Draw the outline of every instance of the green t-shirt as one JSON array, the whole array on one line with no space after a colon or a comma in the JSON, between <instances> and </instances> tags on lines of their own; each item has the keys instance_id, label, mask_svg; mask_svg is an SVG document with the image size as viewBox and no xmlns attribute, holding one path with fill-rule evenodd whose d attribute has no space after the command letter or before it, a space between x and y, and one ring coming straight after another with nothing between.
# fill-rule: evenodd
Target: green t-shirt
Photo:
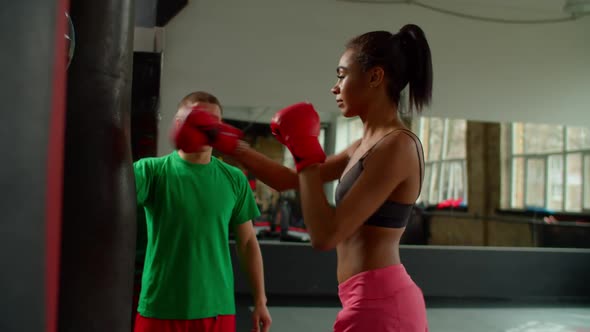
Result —
<instances>
[{"instance_id":1,"label":"green t-shirt","mask_svg":"<svg viewBox=\"0 0 590 332\"><path fill-rule=\"evenodd\" d=\"M182 159L176 151L166 156L141 159L134 163L137 197L138 204L143 206L146 214L147 240L144 269L138 311L142 316L163 319L196 319L221 315L235 314L234 285L233 271L228 242L229 227L246 222L258 216L259 211L245 176L240 170L213 157L209 164L193 164Z\"/></svg>"}]
</instances>

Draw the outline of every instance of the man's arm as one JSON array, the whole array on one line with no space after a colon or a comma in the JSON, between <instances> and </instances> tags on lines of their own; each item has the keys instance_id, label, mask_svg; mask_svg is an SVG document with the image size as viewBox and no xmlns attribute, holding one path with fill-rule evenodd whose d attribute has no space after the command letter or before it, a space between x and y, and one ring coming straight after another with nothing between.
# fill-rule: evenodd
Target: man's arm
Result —
<instances>
[{"instance_id":1,"label":"man's arm","mask_svg":"<svg viewBox=\"0 0 590 332\"><path fill-rule=\"evenodd\" d=\"M134 176L136 189L136 193L137 205L145 205L149 200L151 191L152 175L152 158L146 158L137 161L133 163L134 171Z\"/></svg>"},{"instance_id":2,"label":"man's arm","mask_svg":"<svg viewBox=\"0 0 590 332\"><path fill-rule=\"evenodd\" d=\"M266 297L264 281L263 263L260 249L253 226L252 220L244 223L236 225L234 229L236 237L236 248L240 264L243 271L247 274L252 292L254 297L255 305L266 305Z\"/></svg>"}]
</instances>

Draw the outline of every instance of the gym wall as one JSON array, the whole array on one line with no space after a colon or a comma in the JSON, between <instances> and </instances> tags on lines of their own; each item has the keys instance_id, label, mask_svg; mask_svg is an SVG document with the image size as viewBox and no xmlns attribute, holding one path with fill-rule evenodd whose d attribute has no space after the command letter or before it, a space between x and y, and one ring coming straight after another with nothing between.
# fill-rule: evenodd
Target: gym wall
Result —
<instances>
[{"instance_id":1,"label":"gym wall","mask_svg":"<svg viewBox=\"0 0 590 332\"><path fill-rule=\"evenodd\" d=\"M586 91L590 83L590 44L588 38L590 19L586 18L568 23L536 25L516 25L483 23L435 13L414 6L352 3L344 1L316 1L258 0L242 3L226 0L192 2L166 26L166 39L162 83L162 123L168 123L177 100L190 88L204 88L216 94L227 107L278 107L302 100L310 100L324 113L338 113L329 89L335 84L335 70L345 42L355 35L374 29L398 30L403 24L414 22L425 29L432 50L434 70L434 96L432 108L425 115L483 121L517 121L590 126L590 116L587 110L590 98ZM467 6L462 1L460 10L499 17L534 18L563 15L559 3L540 14L531 10L504 9L479 2L477 6ZM164 153L170 149L166 141L160 141L160 150Z\"/></svg>"}]
</instances>

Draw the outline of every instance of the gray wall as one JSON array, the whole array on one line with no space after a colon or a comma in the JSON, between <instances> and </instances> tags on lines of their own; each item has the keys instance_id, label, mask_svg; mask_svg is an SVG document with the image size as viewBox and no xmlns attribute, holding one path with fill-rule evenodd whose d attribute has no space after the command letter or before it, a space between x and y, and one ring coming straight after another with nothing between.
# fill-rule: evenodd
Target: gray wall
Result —
<instances>
[{"instance_id":1,"label":"gray wall","mask_svg":"<svg viewBox=\"0 0 590 332\"><path fill-rule=\"evenodd\" d=\"M563 299L590 299L590 250L574 249L466 247L434 246L402 246L401 251L402 260L411 276L422 289L426 297L445 297L532 300ZM308 244L292 244L260 242L264 261L267 293L269 297L276 295L294 296L298 295L311 296L337 296L336 267L336 258L335 251L325 252L314 251ZM233 265L236 272L236 290L238 294L249 293L248 283L236 260Z\"/></svg>"}]
</instances>

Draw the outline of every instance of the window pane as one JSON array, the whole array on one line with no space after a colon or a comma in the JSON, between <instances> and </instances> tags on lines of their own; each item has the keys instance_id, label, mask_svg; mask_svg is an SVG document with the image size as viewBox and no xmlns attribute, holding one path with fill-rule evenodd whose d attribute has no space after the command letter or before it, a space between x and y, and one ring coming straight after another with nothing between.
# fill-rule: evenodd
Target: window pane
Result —
<instances>
[{"instance_id":1,"label":"window pane","mask_svg":"<svg viewBox=\"0 0 590 332\"><path fill-rule=\"evenodd\" d=\"M439 180L438 171L439 165L435 163L431 166L430 184L429 189L428 203L431 204L435 204L439 202Z\"/></svg>"},{"instance_id":2,"label":"window pane","mask_svg":"<svg viewBox=\"0 0 590 332\"><path fill-rule=\"evenodd\" d=\"M455 199L464 198L465 188L463 184L464 180L463 175L463 163L459 161L454 162L445 162L441 163L440 167L442 167L442 180L441 195L440 200Z\"/></svg>"},{"instance_id":3,"label":"window pane","mask_svg":"<svg viewBox=\"0 0 590 332\"><path fill-rule=\"evenodd\" d=\"M563 200L564 196L563 189L564 167L563 166L563 155L559 154L560 155L555 155L549 156L548 163L548 201L547 208L551 210L557 211L561 211L563 208Z\"/></svg>"},{"instance_id":4,"label":"window pane","mask_svg":"<svg viewBox=\"0 0 590 332\"><path fill-rule=\"evenodd\" d=\"M468 204L469 197L468 196L468 187L467 166L467 162L468 161L464 160L461 163L461 169L463 181L462 183L463 193L462 197L465 204Z\"/></svg>"},{"instance_id":5,"label":"window pane","mask_svg":"<svg viewBox=\"0 0 590 332\"><path fill-rule=\"evenodd\" d=\"M526 201L525 203L526 207L539 207L544 208L545 206L544 202L545 182L545 159L528 159L526 167Z\"/></svg>"},{"instance_id":6,"label":"window pane","mask_svg":"<svg viewBox=\"0 0 590 332\"><path fill-rule=\"evenodd\" d=\"M567 157L567 173L566 180L567 178L566 201L566 210L572 212L581 211L582 195L582 158L581 154L575 153L577 154L569 154Z\"/></svg>"},{"instance_id":7,"label":"window pane","mask_svg":"<svg viewBox=\"0 0 590 332\"><path fill-rule=\"evenodd\" d=\"M465 173L463 167L463 162L454 162L450 164L451 168L450 172L452 181L450 181L451 185L450 190L450 198L457 199L461 199L466 200L466 187L464 183L465 178L464 177Z\"/></svg>"},{"instance_id":8,"label":"window pane","mask_svg":"<svg viewBox=\"0 0 590 332\"><path fill-rule=\"evenodd\" d=\"M449 169L450 171L449 163L444 163L444 162L440 164L441 170L442 182L440 190L441 191L440 196L440 201L446 200L447 199L452 197L449 197L450 178L450 174Z\"/></svg>"},{"instance_id":9,"label":"window pane","mask_svg":"<svg viewBox=\"0 0 590 332\"><path fill-rule=\"evenodd\" d=\"M590 209L590 155L585 155L584 158L584 183L583 181L584 189L584 209Z\"/></svg>"},{"instance_id":10,"label":"window pane","mask_svg":"<svg viewBox=\"0 0 590 332\"><path fill-rule=\"evenodd\" d=\"M559 152L563 150L564 139L563 134L563 126L542 124L532 124L526 123L524 131L524 149L525 153L536 153Z\"/></svg>"},{"instance_id":11,"label":"window pane","mask_svg":"<svg viewBox=\"0 0 590 332\"><path fill-rule=\"evenodd\" d=\"M501 182L500 205L501 209L511 209L511 201L512 185L511 181L512 165L512 157L513 147L512 140L514 129L513 123L501 123L500 150L501 157L500 162Z\"/></svg>"},{"instance_id":12,"label":"window pane","mask_svg":"<svg viewBox=\"0 0 590 332\"><path fill-rule=\"evenodd\" d=\"M424 204L436 204L443 200L451 198L463 198L466 202L467 196L465 167L466 149L466 120L455 120L427 117L422 117L417 121L412 124L413 128L417 128L416 132L422 142L426 161L426 164L423 187L419 201ZM453 159L453 161L443 162L443 160Z\"/></svg>"},{"instance_id":13,"label":"window pane","mask_svg":"<svg viewBox=\"0 0 590 332\"><path fill-rule=\"evenodd\" d=\"M417 201L419 203L423 202L427 204L429 201L429 194L431 182L430 180L431 172L431 165L427 164L425 166L423 183L420 195Z\"/></svg>"},{"instance_id":14,"label":"window pane","mask_svg":"<svg viewBox=\"0 0 590 332\"><path fill-rule=\"evenodd\" d=\"M523 154L524 152L524 124L522 123L514 123L512 126L513 132L512 136L513 154Z\"/></svg>"},{"instance_id":15,"label":"window pane","mask_svg":"<svg viewBox=\"0 0 590 332\"><path fill-rule=\"evenodd\" d=\"M590 128L582 127L566 127L558 125L523 123L512 123L511 128L512 137L504 136L503 142L509 142L504 150L506 158L510 158L510 150L514 154L530 155L526 160L508 160L505 167L512 170L506 172L512 176L511 181L503 185L504 195L510 196L510 206L514 208L525 207L543 207L556 211L578 212L584 209L590 209L590 152ZM566 153L566 151L579 151L579 153ZM521 184L524 188L521 193Z\"/></svg>"},{"instance_id":16,"label":"window pane","mask_svg":"<svg viewBox=\"0 0 590 332\"><path fill-rule=\"evenodd\" d=\"M433 161L440 160L442 147L443 124L443 120L436 118L430 118L429 135L428 140L429 150L427 158L428 161Z\"/></svg>"},{"instance_id":17,"label":"window pane","mask_svg":"<svg viewBox=\"0 0 590 332\"><path fill-rule=\"evenodd\" d=\"M568 127L567 132L567 150L575 150L590 149L590 129L582 127Z\"/></svg>"},{"instance_id":18,"label":"window pane","mask_svg":"<svg viewBox=\"0 0 590 332\"><path fill-rule=\"evenodd\" d=\"M512 179L511 184L512 188L511 207L514 208L524 208L524 158L518 157L514 159L512 165Z\"/></svg>"},{"instance_id":19,"label":"window pane","mask_svg":"<svg viewBox=\"0 0 590 332\"><path fill-rule=\"evenodd\" d=\"M447 139L448 137L447 155L447 159L453 159L466 158L466 120L449 120L448 134Z\"/></svg>"}]
</instances>

